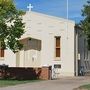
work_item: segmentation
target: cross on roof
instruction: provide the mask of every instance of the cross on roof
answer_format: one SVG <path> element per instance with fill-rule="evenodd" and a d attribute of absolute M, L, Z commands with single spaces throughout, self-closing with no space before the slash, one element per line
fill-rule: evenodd
<path fill-rule="evenodd" d="M 29 6 L 26 7 L 29 9 L 30 12 L 33 7 L 30 3 Z"/>

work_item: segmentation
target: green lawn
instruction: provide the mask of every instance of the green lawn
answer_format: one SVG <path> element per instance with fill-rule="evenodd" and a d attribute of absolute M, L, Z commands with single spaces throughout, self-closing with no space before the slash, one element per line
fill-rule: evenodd
<path fill-rule="evenodd" d="M 86 85 L 81 86 L 78 88 L 82 88 L 85 89 L 90 90 L 90 84 L 88 84 Z"/>
<path fill-rule="evenodd" d="M 29 83 L 40 81 L 41 80 L 20 80 L 22 81 L 16 80 L 0 80 L 0 87 L 3 87 L 16 85 L 20 84 Z"/>

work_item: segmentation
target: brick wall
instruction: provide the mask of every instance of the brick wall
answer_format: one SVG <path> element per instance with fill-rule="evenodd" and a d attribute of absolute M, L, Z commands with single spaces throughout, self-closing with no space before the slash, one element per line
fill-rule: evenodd
<path fill-rule="evenodd" d="M 42 69 L 40 77 L 42 79 L 44 79 L 47 80 L 52 78 L 50 77 L 51 75 L 49 67 L 42 67 Z"/>
<path fill-rule="evenodd" d="M 24 80 L 31 79 L 44 79 L 46 80 L 51 79 L 50 75 L 51 77 L 51 72 L 49 67 L 35 68 L 22 68 L 14 67 L 10 67 L 5 70 L 5 71 L 1 69 L 0 72 L 1 70 L 0 75 L 0 77 L 3 78 L 17 79 L 21 80 L 26 79 Z"/>

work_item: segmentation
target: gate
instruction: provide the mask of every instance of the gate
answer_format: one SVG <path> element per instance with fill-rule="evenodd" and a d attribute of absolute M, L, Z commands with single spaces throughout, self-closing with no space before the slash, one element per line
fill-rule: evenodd
<path fill-rule="evenodd" d="M 52 79 L 56 79 L 60 78 L 60 73 L 61 65 L 59 64 L 55 64 L 52 70 Z"/>

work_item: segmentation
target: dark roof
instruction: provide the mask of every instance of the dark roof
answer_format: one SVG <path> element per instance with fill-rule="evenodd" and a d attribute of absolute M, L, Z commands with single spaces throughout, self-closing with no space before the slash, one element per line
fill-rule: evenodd
<path fill-rule="evenodd" d="M 83 28 L 79 25 L 75 24 L 75 30 L 83 30 Z"/>

